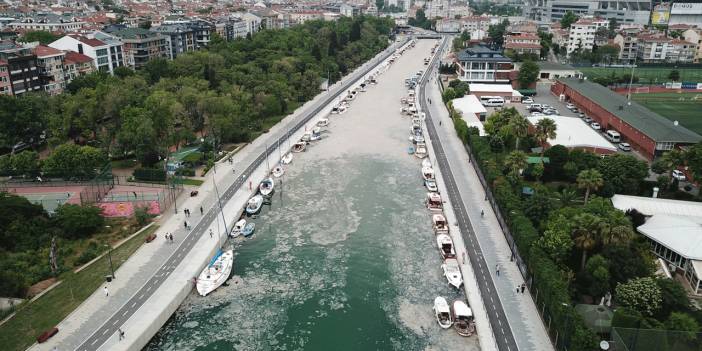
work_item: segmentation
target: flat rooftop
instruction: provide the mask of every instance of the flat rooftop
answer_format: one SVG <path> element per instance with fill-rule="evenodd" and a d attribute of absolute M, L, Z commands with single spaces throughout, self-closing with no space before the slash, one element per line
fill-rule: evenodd
<path fill-rule="evenodd" d="M 608 150 L 615 151 L 618 149 L 587 124 L 579 118 L 562 116 L 530 116 L 526 119 L 534 126 L 540 119 L 549 118 L 555 122 L 557 127 L 556 136 L 554 139 L 549 139 L 548 142 L 551 146 L 559 144 L 569 148 L 596 148 L 602 150 Z"/>

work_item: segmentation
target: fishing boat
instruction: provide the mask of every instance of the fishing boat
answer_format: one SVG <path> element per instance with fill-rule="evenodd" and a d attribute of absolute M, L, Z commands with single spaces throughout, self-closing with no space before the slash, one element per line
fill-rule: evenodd
<path fill-rule="evenodd" d="M 435 214 L 432 216 L 433 228 L 436 234 L 449 233 L 449 229 L 447 221 L 443 214 L 438 213 L 440 214 Z"/>
<path fill-rule="evenodd" d="M 450 328 L 453 323 L 451 311 L 448 303 L 444 297 L 439 296 L 435 298 L 433 308 L 437 321 L 441 328 L 446 329 Z"/>
<path fill-rule="evenodd" d="M 426 159 L 423 159 L 421 164 L 423 168 L 426 167 L 432 167 L 432 164 L 429 158 L 424 158 Z"/>
<path fill-rule="evenodd" d="M 249 237 L 254 234 L 255 228 L 255 223 L 251 222 L 250 222 L 243 228 L 241 232 L 244 237 Z"/>
<path fill-rule="evenodd" d="M 293 158 L 293 157 L 292 153 L 288 152 L 281 158 L 281 163 L 284 165 L 290 164 L 292 162 Z"/>
<path fill-rule="evenodd" d="M 312 134 L 311 131 L 306 131 L 303 135 L 300 140 L 303 142 L 309 142 L 311 139 Z"/>
<path fill-rule="evenodd" d="M 274 177 L 279 178 L 283 176 L 285 172 L 285 168 L 281 165 L 276 165 L 278 166 L 274 167 L 271 173 Z"/>
<path fill-rule="evenodd" d="M 321 139 L 321 128 L 319 127 L 315 127 L 311 132 L 309 139 L 311 141 L 317 141 Z"/>
<path fill-rule="evenodd" d="M 265 179 L 260 183 L 259 188 L 260 193 L 264 196 L 268 196 L 272 194 L 274 190 L 274 187 L 275 183 L 273 179 L 269 177 Z"/>
<path fill-rule="evenodd" d="M 248 200 L 248 202 L 245 210 L 248 215 L 250 215 L 257 214 L 261 209 L 263 204 L 263 200 L 264 200 L 262 195 L 255 195 L 255 196 Z"/>
<path fill-rule="evenodd" d="M 416 149 L 414 155 L 419 158 L 423 158 L 427 157 L 428 152 L 427 151 L 426 144 L 422 142 L 423 143 L 417 143 Z"/>
<path fill-rule="evenodd" d="M 424 181 L 424 183 L 425 187 L 431 192 L 438 192 L 438 187 L 436 181 L 433 179 L 428 179 Z"/>
<path fill-rule="evenodd" d="M 335 106 L 333 107 L 332 108 L 332 109 L 330 113 L 333 114 L 337 114 L 341 113 L 339 111 L 339 106 Z"/>
<path fill-rule="evenodd" d="M 433 179 L 435 178 L 435 174 L 433 168 L 429 166 L 430 167 L 423 167 L 421 171 L 423 179 L 426 180 Z"/>
<path fill-rule="evenodd" d="M 319 127 L 324 127 L 328 125 L 329 123 L 329 119 L 327 118 L 323 118 L 318 121 L 317 121 L 316 125 Z"/>
<path fill-rule="evenodd" d="M 462 275 L 460 269 L 457 259 L 453 258 L 446 258 L 441 266 L 448 283 L 458 289 L 463 283 Z"/>
<path fill-rule="evenodd" d="M 426 205 L 429 210 L 433 212 L 439 212 L 439 214 L 442 210 L 443 205 L 441 197 L 438 193 L 434 192 L 428 192 L 427 194 Z"/>
<path fill-rule="evenodd" d="M 292 148 L 292 152 L 297 153 L 303 152 L 305 150 L 307 143 L 303 141 L 301 141 L 294 144 L 293 144 Z"/>
<path fill-rule="evenodd" d="M 209 264 L 205 267 L 198 277 L 196 284 L 196 289 L 201 296 L 206 296 L 224 283 L 228 278 L 232 270 L 233 264 L 233 250 L 228 250 L 223 252 L 219 251 L 212 259 Z"/>
<path fill-rule="evenodd" d="M 235 224 L 230 234 L 231 237 L 237 237 L 242 234 L 241 233 L 241 232 L 246 225 L 246 219 L 242 219 L 235 223 Z"/>
<path fill-rule="evenodd" d="M 423 133 L 417 133 L 413 135 L 412 140 L 413 143 L 417 144 L 421 143 L 425 143 L 425 139 L 422 134 Z"/>
<path fill-rule="evenodd" d="M 454 327 L 457 333 L 462 336 L 471 336 L 475 331 L 475 323 L 472 311 L 470 307 L 463 301 L 459 300 L 454 300 L 452 308 L 452 315 L 454 322 Z"/>
<path fill-rule="evenodd" d="M 441 254 L 444 259 L 450 258 L 454 258 L 456 255 L 453 242 L 450 236 L 446 234 L 440 234 L 436 236 L 437 244 L 439 248 Z"/>

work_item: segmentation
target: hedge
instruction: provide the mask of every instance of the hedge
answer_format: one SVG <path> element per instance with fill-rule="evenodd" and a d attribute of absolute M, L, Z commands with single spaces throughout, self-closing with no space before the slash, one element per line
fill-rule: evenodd
<path fill-rule="evenodd" d="M 149 168 L 136 168 L 133 173 L 134 179 L 138 180 L 154 182 L 157 181 L 166 181 L 166 173 L 163 169 Z"/>

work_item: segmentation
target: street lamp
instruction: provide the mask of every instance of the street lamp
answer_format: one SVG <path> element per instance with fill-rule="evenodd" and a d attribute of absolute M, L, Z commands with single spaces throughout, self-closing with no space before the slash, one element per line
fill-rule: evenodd
<path fill-rule="evenodd" d="M 105 247 L 108 247 L 108 258 L 109 260 L 111 273 L 112 279 L 116 279 L 116 277 L 114 271 L 113 264 L 111 256 L 112 246 L 107 244 L 104 244 Z"/>

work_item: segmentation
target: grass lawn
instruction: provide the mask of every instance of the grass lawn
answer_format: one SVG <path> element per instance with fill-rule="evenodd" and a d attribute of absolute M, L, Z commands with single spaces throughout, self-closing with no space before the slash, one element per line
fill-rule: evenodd
<path fill-rule="evenodd" d="M 203 184 L 204 182 L 204 181 L 197 179 L 182 178 L 182 184 L 187 185 L 199 186 Z"/>
<path fill-rule="evenodd" d="M 644 83 L 652 82 L 663 83 L 670 81 L 668 77 L 670 73 L 674 68 L 661 68 L 637 67 L 634 71 L 634 75 L 640 78 L 639 82 Z M 617 76 L 631 73 L 631 68 L 588 67 L 578 67 L 577 69 L 583 72 L 585 76 L 591 79 L 602 76 L 610 76 L 614 71 Z M 680 73 L 680 81 L 687 82 L 702 82 L 702 68 L 676 68 Z"/>
<path fill-rule="evenodd" d="M 37 336 L 47 329 L 55 326 L 76 308 L 96 290 L 104 281 L 104 276 L 109 274 L 109 261 L 106 255 L 88 267 L 76 274 L 71 271 L 65 272 L 59 277 L 62 283 L 29 305 L 22 305 L 16 315 L 0 327 L 0 344 L 3 350 L 19 351 L 24 350 L 35 342 Z M 123 244 L 112 252 L 112 259 L 115 270 L 130 257 L 144 242 L 145 238 L 156 230 L 158 226 L 154 225 Z"/>
<path fill-rule="evenodd" d="M 702 116 L 699 111 L 702 110 L 702 94 L 696 93 L 652 93 L 650 94 L 632 94 L 633 99 L 672 121 L 676 120 L 685 127 L 697 133 L 702 135 Z M 700 95 L 700 100 L 692 100 L 690 99 Z"/>

